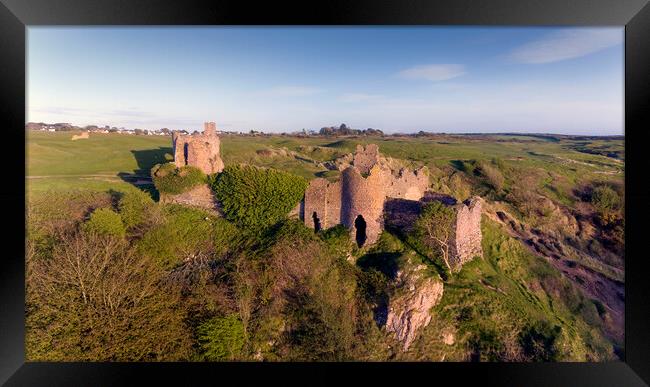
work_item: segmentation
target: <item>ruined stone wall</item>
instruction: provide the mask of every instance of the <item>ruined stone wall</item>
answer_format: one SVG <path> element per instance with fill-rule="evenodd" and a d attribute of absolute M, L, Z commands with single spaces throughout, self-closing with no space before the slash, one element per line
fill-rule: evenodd
<path fill-rule="evenodd" d="M 474 197 L 457 205 L 456 224 L 452 246 L 452 253 L 450 259 L 450 264 L 458 269 L 467 262 L 471 260 L 476 256 L 482 256 L 483 253 L 481 243 L 482 238 L 481 225 L 482 199 L 479 197 Z"/>
<path fill-rule="evenodd" d="M 386 196 L 392 198 L 400 198 L 412 200 L 418 200 L 423 197 L 429 186 L 429 177 L 425 168 L 421 168 L 414 171 L 402 168 L 396 175 L 389 172 L 386 185 Z"/>
<path fill-rule="evenodd" d="M 311 181 L 305 192 L 303 216 L 306 227 L 315 228 L 314 215 L 315 213 L 322 229 L 333 227 L 341 223 L 341 204 L 342 198 L 341 181 L 331 182 L 325 179 L 318 178 Z"/>
<path fill-rule="evenodd" d="M 174 195 L 170 194 L 161 194 L 160 198 L 160 202 L 165 203 L 170 203 L 186 205 L 200 208 L 208 210 L 217 214 L 219 213 L 219 209 L 218 202 L 215 197 L 213 192 L 207 184 L 201 184 L 183 193 Z"/>
<path fill-rule="evenodd" d="M 358 169 L 360 173 L 364 175 L 369 175 L 370 171 L 379 161 L 379 155 L 378 146 L 375 144 L 368 144 L 365 148 L 361 145 L 357 145 L 355 153 L 353 157 L 353 165 Z"/>
<path fill-rule="evenodd" d="M 376 166 L 371 169 L 370 174 L 367 178 L 364 178 L 356 167 L 350 167 L 343 172 L 342 181 L 342 216 L 341 223 L 350 229 L 352 239 L 355 240 L 357 231 L 355 222 L 360 214 L 366 224 L 366 240 L 364 244 L 372 244 L 376 242 L 383 228 L 383 207 L 385 199 L 385 194 L 383 185 L 385 181 L 381 173 L 375 173 L 380 167 Z"/>
<path fill-rule="evenodd" d="M 305 192 L 303 220 L 308 227 L 315 228 L 314 213 L 316 213 L 321 228 L 328 228 L 341 224 L 347 227 L 350 231 L 352 239 L 356 240 L 358 229 L 355 223 L 360 215 L 365 223 L 365 245 L 375 243 L 384 227 L 384 205 L 387 198 L 397 198 L 418 200 L 423 197 L 429 185 L 429 177 L 425 167 L 413 171 L 405 168 L 395 172 L 388 161 L 380 156 L 377 145 L 371 143 L 365 147 L 357 146 L 356 154 L 345 156 L 347 161 L 336 164 L 343 167 L 340 181 L 331 183 L 324 179 L 314 179 Z"/>
<path fill-rule="evenodd" d="M 207 174 L 212 174 L 223 171 L 224 165 L 220 155 L 220 140 L 216 133 L 216 126 L 214 122 L 206 122 L 204 125 L 204 134 L 183 135 L 176 132 L 172 132 L 172 142 L 175 166 L 180 167 L 187 165 L 197 167 Z"/>
<path fill-rule="evenodd" d="M 311 181 L 305 192 L 304 205 L 304 220 L 306 227 L 315 228 L 313 215 L 315 213 L 319 220 L 322 228 L 326 228 L 325 224 L 326 224 L 328 216 L 327 201 L 328 193 L 328 181 L 322 178 L 318 178 Z"/>
<path fill-rule="evenodd" d="M 89 133 L 88 131 L 84 131 L 77 135 L 73 135 L 71 139 L 73 141 L 81 139 L 88 139 L 89 137 Z"/>

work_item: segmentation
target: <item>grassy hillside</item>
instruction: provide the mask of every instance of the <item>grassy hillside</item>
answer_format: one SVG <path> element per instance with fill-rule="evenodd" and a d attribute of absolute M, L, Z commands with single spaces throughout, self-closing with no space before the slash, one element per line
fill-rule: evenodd
<path fill-rule="evenodd" d="M 355 150 L 357 144 L 378 143 L 381 154 L 429 167 L 431 189 L 463 200 L 473 194 L 486 198 L 482 223 L 484 257 L 468 263 L 459 273 L 445 279 L 443 298 L 431 311 L 431 321 L 406 353 L 398 350 L 393 339 L 373 321 L 373 304 L 391 280 L 384 265 L 413 260 L 431 265 L 399 237 L 386 231 L 372 249 L 357 249 L 344 229 L 334 228 L 317 234 L 281 213 L 255 232 L 231 221 L 194 209 L 154 202 L 139 190 L 157 194 L 148 177 L 151 166 L 171 159 L 171 137 L 93 134 L 86 140 L 70 141 L 73 133 L 31 132 L 27 132 L 28 282 L 28 356 L 29 360 L 297 360 L 596 361 L 613 359 L 622 347 L 624 284 L 624 155 L 622 139 L 595 139 L 558 136 L 478 135 L 459 136 L 306 138 L 283 136 L 221 136 L 222 157 L 226 166 L 242 164 L 273 168 L 309 179 L 339 176 L 323 164 Z M 88 222 L 97 207 L 114 218 L 132 219 L 116 241 L 89 233 Z M 104 294 L 118 283 L 134 285 L 119 287 L 120 308 L 87 297 L 87 290 Z M 71 257 L 94 257 L 83 277 L 67 278 L 72 272 L 64 267 Z M 121 341 L 109 348 L 99 344 L 116 337 Z M 91 266 L 116 261 L 121 268 Z M 263 195 L 275 209 L 277 202 L 272 195 Z M 163 321 L 169 321 L 164 330 L 153 329 Z"/>

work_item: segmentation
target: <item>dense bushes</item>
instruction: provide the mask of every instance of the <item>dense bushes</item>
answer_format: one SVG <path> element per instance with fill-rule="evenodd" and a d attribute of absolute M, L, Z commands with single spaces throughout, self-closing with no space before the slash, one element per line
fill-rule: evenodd
<path fill-rule="evenodd" d="M 208 320 L 200 325 L 197 330 L 198 341 L 201 349 L 201 353 L 204 359 L 210 361 L 228 361 L 237 360 L 241 358 L 245 341 L 243 324 L 236 314 L 231 314 L 224 317 L 216 317 Z"/>
<path fill-rule="evenodd" d="M 621 206 L 621 200 L 619 194 L 609 186 L 603 185 L 604 186 L 599 186 L 593 189 L 591 196 L 591 202 L 598 212 L 599 215 L 605 224 L 613 222 L 618 216 Z"/>
<path fill-rule="evenodd" d="M 284 172 L 271 169 L 263 169 L 250 166 L 231 166 L 226 168 L 210 183 L 221 205 L 226 218 L 245 228 L 257 228 L 271 225 L 283 219 L 296 205 L 303 197 L 308 182 L 303 178 Z"/>
<path fill-rule="evenodd" d="M 175 194 L 179 194 L 207 181 L 206 175 L 200 169 L 190 166 L 185 166 L 177 168 L 174 163 L 157 164 L 152 168 L 151 173 L 152 179 L 156 188 L 160 193 Z"/>
<path fill-rule="evenodd" d="M 161 268 L 170 269 L 175 267 L 185 260 L 196 256 L 200 253 L 211 253 L 213 249 L 213 235 L 221 235 L 214 225 L 223 225 L 224 220 L 219 220 L 203 211 L 178 205 L 171 205 L 166 208 L 164 213 L 165 221 L 149 230 L 136 244 L 136 248 L 140 255 L 150 257 L 159 264 Z"/>
<path fill-rule="evenodd" d="M 60 235 L 54 248 L 44 257 L 28 257 L 26 308 L 26 357 L 32 361 L 151 361 L 188 359 L 191 349 L 191 333 L 185 329 L 179 294 L 174 288 L 160 286 L 164 274 L 152 261 L 136 255 L 125 240 L 102 236 L 96 233 L 80 233 L 72 231 Z"/>
<path fill-rule="evenodd" d="M 87 232 L 100 234 L 106 236 L 122 237 L 125 235 L 126 229 L 124 224 L 120 215 L 109 208 L 99 208 L 93 212 L 88 220 L 83 225 L 83 230 Z"/>
<path fill-rule="evenodd" d="M 137 190 L 130 190 L 123 194 L 119 201 L 119 205 L 118 205 L 120 214 L 126 228 L 131 228 L 139 225 L 145 221 L 150 210 L 152 209 L 154 202 L 147 192 L 135 189 Z"/>
<path fill-rule="evenodd" d="M 52 244 L 37 243 L 32 232 L 27 247 L 27 355 L 29 360 L 300 360 L 440 360 L 466 360 L 470 353 L 477 360 L 608 360 L 608 342 L 599 334 L 605 307 L 596 305 L 553 279 L 561 276 L 553 267 L 529 254 L 523 245 L 499 231 L 494 223 L 483 221 L 485 259 L 471 261 L 454 278 L 448 278 L 440 305 L 431 310 L 431 322 L 408 352 L 401 352 L 383 328 L 386 308 L 396 289 L 397 270 L 404 270 L 404 258 L 421 260 L 412 247 L 436 260 L 443 267 L 441 245 L 431 236 L 439 236 L 433 227 L 445 220 L 445 207 L 436 202 L 428 206 L 415 226 L 417 233 L 397 236 L 385 231 L 374 246 L 353 265 L 346 260 L 359 254 L 346 228 L 338 226 L 315 233 L 298 220 L 281 220 L 263 230 L 250 230 L 200 210 L 177 205 L 151 203 L 147 196 L 126 192 L 117 203 L 121 213 L 111 211 L 103 199 L 83 207 L 70 230 L 52 237 Z M 97 232 L 80 232 L 104 217 L 133 225 L 126 238 L 111 238 Z M 441 330 L 455 332 L 455 345 L 441 343 Z M 152 208 L 156 209 L 157 221 L 145 222 Z M 99 206 L 95 211 L 85 223 L 82 217 Z M 254 180 L 244 173 L 239 183 Z M 550 328 L 535 322 L 547 318 Z"/>
<path fill-rule="evenodd" d="M 558 345 L 561 332 L 561 327 L 557 326 L 552 326 L 547 322 L 542 320 L 526 327 L 520 334 L 520 341 L 526 361 L 559 361 L 561 352 Z"/>

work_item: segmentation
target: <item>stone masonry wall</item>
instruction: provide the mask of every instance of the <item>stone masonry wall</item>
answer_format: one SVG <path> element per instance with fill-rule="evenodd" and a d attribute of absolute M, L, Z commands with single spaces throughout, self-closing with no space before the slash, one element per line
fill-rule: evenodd
<path fill-rule="evenodd" d="M 161 194 L 160 202 L 165 203 L 171 203 L 187 205 L 202 208 L 219 214 L 219 206 L 213 192 L 207 184 L 201 184 L 183 193 L 174 195 L 170 194 Z"/>
<path fill-rule="evenodd" d="M 375 173 L 378 167 L 373 167 L 368 177 L 364 178 L 356 167 L 350 167 L 343 172 L 342 185 L 342 216 L 341 223 L 350 229 L 352 240 L 355 240 L 357 231 L 355 224 L 358 216 L 362 217 L 366 224 L 366 240 L 364 244 L 372 244 L 376 242 L 383 228 L 383 218 L 382 218 L 385 195 L 383 188 L 384 178 L 380 173 Z"/>
<path fill-rule="evenodd" d="M 379 155 L 378 146 L 375 144 L 368 144 L 365 148 L 361 145 L 357 145 L 355 153 L 353 157 L 353 165 L 358 169 L 361 174 L 366 175 L 370 173 L 371 168 L 379 162 Z"/>
<path fill-rule="evenodd" d="M 482 238 L 481 225 L 482 199 L 478 197 L 473 197 L 458 205 L 457 206 L 456 224 L 454 236 L 454 242 L 452 245 L 452 253 L 450 259 L 452 267 L 459 269 L 467 262 L 471 260 L 476 256 L 482 256 L 483 254 L 481 243 Z"/>
<path fill-rule="evenodd" d="M 223 171 L 224 165 L 220 155 L 220 140 L 216 132 L 216 123 L 207 121 L 204 125 L 204 130 L 203 134 L 183 135 L 173 131 L 172 138 L 174 161 L 177 167 L 188 165 L 196 167 L 200 169 L 207 174 L 212 174 Z"/>
<path fill-rule="evenodd" d="M 315 228 L 313 216 L 315 212 L 322 228 L 327 228 L 342 224 L 350 229 L 352 240 L 356 239 L 357 229 L 355 225 L 357 218 L 361 216 L 366 225 L 366 240 L 364 244 L 371 244 L 375 243 L 383 229 L 383 214 L 386 198 L 402 198 L 416 200 L 422 198 L 429 184 L 429 178 L 424 167 L 414 171 L 402 168 L 397 172 L 391 170 L 379 153 L 377 145 L 370 144 L 365 147 L 357 146 L 356 154 L 346 156 L 347 160 L 352 159 L 352 165 L 348 164 L 343 170 L 341 178 L 337 183 L 331 183 L 324 179 L 313 179 L 306 191 L 304 202 L 304 215 L 303 220 L 308 227 Z"/>

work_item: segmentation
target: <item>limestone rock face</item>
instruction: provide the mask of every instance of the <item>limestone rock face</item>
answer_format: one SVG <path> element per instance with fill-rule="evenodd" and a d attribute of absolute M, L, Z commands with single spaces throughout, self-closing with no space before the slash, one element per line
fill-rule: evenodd
<path fill-rule="evenodd" d="M 443 294 L 443 283 L 438 279 L 431 277 L 423 278 L 424 265 L 420 265 L 410 273 L 399 271 L 396 278 L 399 288 L 398 293 L 389 300 L 387 320 L 385 328 L 389 332 L 394 333 L 395 337 L 403 346 L 405 352 L 416 338 L 420 330 L 428 325 L 431 319 L 430 309 L 439 302 Z"/>

